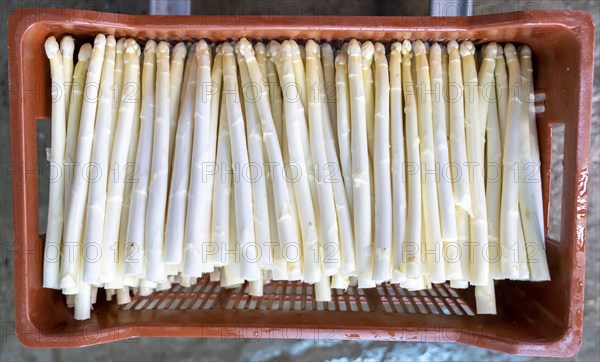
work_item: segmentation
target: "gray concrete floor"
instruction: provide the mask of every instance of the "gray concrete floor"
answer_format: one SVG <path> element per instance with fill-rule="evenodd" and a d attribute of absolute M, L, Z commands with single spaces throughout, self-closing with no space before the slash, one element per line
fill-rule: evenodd
<path fill-rule="evenodd" d="M 10 331 L 14 323 L 13 277 L 13 257 L 8 251 L 13 239 L 12 208 L 12 194 L 10 177 L 3 173 L 0 185 L 0 240 L 2 244 L 0 271 L 0 361 L 36 360 L 141 360 L 307 360 L 375 360 L 502 360 L 521 361 L 532 360 L 526 357 L 506 355 L 473 347 L 455 344 L 362 342 L 348 341 L 334 343 L 307 341 L 230 341 L 210 340 L 205 342 L 194 339 L 142 339 L 72 350 L 28 349 L 22 346 Z M 600 150 L 600 50 L 596 47 L 595 84 L 589 184 L 586 267 L 584 340 L 580 352 L 567 360 L 584 361 L 600 361 L 600 351 L 598 341 L 600 337 L 600 282 Z M 264 13 L 275 14 L 286 9 L 305 14 L 318 13 L 322 15 L 406 15 L 411 14 L 426 15 L 428 7 L 418 2 L 393 4 L 382 1 L 293 1 L 293 8 L 274 2 L 265 2 L 259 5 L 246 1 L 210 1 L 193 5 L 194 13 L 238 14 L 249 13 Z M 82 7 L 93 10 L 144 14 L 148 10 L 147 1 L 132 1 L 120 2 L 116 0 L 64 1 L 39 0 L 33 1 L 2 1 L 0 11 L 1 18 L 0 49 L 6 49 L 7 28 L 6 19 L 14 7 Z M 594 0 L 582 1 L 545 0 L 531 1 L 513 1 L 503 0 L 489 1 L 475 0 L 474 14 L 525 9 L 580 9 L 591 13 L 600 25 L 600 2 Z M 2 85 L 2 105 L 0 111 L 0 165 L 10 163 L 10 139 L 7 87 L 7 55 L 4 50 L 0 53 Z M 41 207 L 40 214 L 46 211 Z M 555 145 L 560 151 L 561 145 Z M 41 221 L 46 215 L 40 215 Z"/>

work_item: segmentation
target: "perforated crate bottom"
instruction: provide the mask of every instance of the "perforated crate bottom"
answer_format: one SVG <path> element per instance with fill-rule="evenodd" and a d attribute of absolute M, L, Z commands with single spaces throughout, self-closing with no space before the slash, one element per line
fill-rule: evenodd
<path fill-rule="evenodd" d="M 169 290 L 142 297 L 137 295 L 127 304 L 120 307 L 124 310 L 196 310 L 207 309 L 240 310 L 321 311 L 363 312 L 380 311 L 388 313 L 462 315 L 474 315 L 474 309 L 453 289 L 446 284 L 434 284 L 432 289 L 412 292 L 391 284 L 382 284 L 376 288 L 376 298 L 368 297 L 363 289 L 350 286 L 347 291 L 332 289 L 332 302 L 316 302 L 313 285 L 294 281 L 274 281 L 264 286 L 263 297 L 249 296 L 248 284 L 231 289 L 222 288 L 218 282 L 211 282 L 208 277 L 199 278 L 196 285 L 189 287 L 183 287 L 177 284 Z"/>

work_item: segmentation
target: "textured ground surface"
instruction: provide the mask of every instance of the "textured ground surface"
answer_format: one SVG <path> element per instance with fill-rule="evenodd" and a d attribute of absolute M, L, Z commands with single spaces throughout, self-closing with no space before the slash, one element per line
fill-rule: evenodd
<path fill-rule="evenodd" d="M 13 235 L 12 216 L 12 200 L 10 178 L 2 166 L 0 198 L 0 240 L 2 244 L 0 271 L 0 361 L 25 360 L 106 360 L 110 359 L 131 360 L 217 360 L 402 360 L 480 360 L 487 359 L 525 361 L 526 357 L 510 356 L 473 347 L 451 344 L 363 342 L 347 342 L 331 343 L 308 341 L 257 341 L 250 342 L 210 340 L 206 342 L 193 339 L 143 339 L 75 350 L 29 349 L 22 347 L 11 331 L 14 323 L 13 274 L 13 259 L 6 246 L 12 244 Z M 599 53 L 597 48 L 596 55 L 594 106 L 592 130 L 589 187 L 586 269 L 584 342 L 580 352 L 568 360 L 589 361 L 599 361 L 600 357 L 598 341 L 600 336 L 600 293 L 599 289 L 600 269 L 600 126 Z M 228 14 L 278 14 L 294 15 L 307 14 L 332 15 L 339 12 L 344 15 L 406 15 L 411 14 L 426 15 L 428 6 L 417 3 L 390 6 L 378 1 L 306 1 L 265 2 L 259 5 L 246 1 L 210 1 L 194 5 L 194 13 Z M 0 111 L 0 163 L 5 166 L 10 160 L 10 152 L 7 96 L 6 19 L 12 8 L 28 5 L 35 7 L 71 7 L 76 6 L 91 10 L 143 13 L 147 12 L 147 3 L 143 1 L 119 2 L 115 0 L 93 1 L 2 1 L 0 13 L 2 21 L 0 44 L 0 53 L 2 84 L 2 105 Z M 475 1 L 475 14 L 526 9 L 583 9 L 593 14 L 597 24 L 600 23 L 600 2 L 592 0 L 586 1 Z M 560 174 L 553 175 L 553 184 L 557 184 Z M 48 142 L 41 131 L 40 144 Z M 557 152 L 561 149 L 561 144 L 555 144 Z M 45 219 L 45 215 L 40 215 L 40 223 Z M 553 163 L 560 164 L 561 160 L 557 159 Z"/>

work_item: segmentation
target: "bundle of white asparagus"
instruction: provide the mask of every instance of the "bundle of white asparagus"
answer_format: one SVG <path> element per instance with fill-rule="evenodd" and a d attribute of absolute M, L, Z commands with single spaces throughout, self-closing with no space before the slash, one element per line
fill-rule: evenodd
<path fill-rule="evenodd" d="M 52 135 L 49 162 L 64 175 L 51 182 L 43 280 L 44 287 L 62 290 L 77 319 L 88 319 L 99 288 L 104 288 L 107 300 L 116 297 L 118 304 L 130 303 L 132 295 L 145 295 L 170 288 L 173 282 L 189 287 L 205 274 L 228 289 L 248 282 L 250 295 L 261 296 L 264 284 L 274 280 L 298 280 L 315 284 L 316 301 L 331 301 L 331 288 L 371 288 L 381 283 L 395 283 L 411 291 L 431 288 L 431 283 L 449 283 L 452 288 L 474 286 L 478 313 L 496 313 L 494 281 L 504 279 L 540 281 L 550 280 L 545 251 L 539 151 L 535 114 L 531 48 L 489 43 L 478 49 L 470 42 L 425 43 L 418 40 L 383 44 L 353 40 L 337 49 L 308 39 L 302 46 L 293 40 L 250 43 L 245 38 L 233 43 L 210 44 L 202 40 L 192 44 L 147 41 L 143 48 L 134 40 L 101 35 L 77 49 L 72 37 L 48 38 L 45 45 L 53 80 Z"/>

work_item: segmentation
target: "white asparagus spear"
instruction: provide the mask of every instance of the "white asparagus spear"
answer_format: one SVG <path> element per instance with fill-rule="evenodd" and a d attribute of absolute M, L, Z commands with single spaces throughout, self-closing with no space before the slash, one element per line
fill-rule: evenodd
<path fill-rule="evenodd" d="M 335 274 L 341 278 L 348 279 L 344 277 L 356 274 L 356 262 L 352 219 L 351 214 L 352 212 L 348 202 L 344 184 L 339 171 L 341 169 L 336 147 L 335 134 L 333 130 L 332 122 L 329 117 L 329 111 L 326 104 L 324 71 L 322 67 L 318 67 L 318 74 L 319 78 L 322 114 L 323 119 L 325 144 L 328 163 L 329 165 L 327 169 L 331 181 L 336 208 L 339 231 L 339 245 L 334 249 L 326 249 L 325 257 L 334 258 L 340 258 L 341 262 L 340 273 Z M 335 279 L 335 275 L 331 277 Z"/>
<path fill-rule="evenodd" d="M 421 216 L 422 212 L 421 197 L 422 192 L 421 187 L 421 175 L 420 171 L 421 159 L 419 151 L 419 145 L 418 118 L 416 100 L 416 89 L 413 79 L 411 61 L 412 51 L 412 44 L 406 39 L 402 45 L 402 84 L 404 97 L 406 122 L 406 158 L 407 164 L 406 169 L 408 202 L 407 205 L 407 230 L 405 244 L 405 249 L 401 252 L 404 255 L 406 275 L 409 278 L 414 278 L 422 275 L 421 260 L 421 237 L 422 221 Z"/>
<path fill-rule="evenodd" d="M 529 279 L 535 281 L 545 281 L 550 279 L 546 256 L 546 251 L 544 235 L 543 208 L 541 177 L 541 165 L 535 115 L 532 60 L 531 55 L 531 50 L 528 46 L 522 45 L 519 52 L 520 57 L 522 89 L 524 101 L 522 107 L 520 125 L 520 140 L 521 144 L 520 151 L 524 179 L 520 182 L 519 203 L 521 218 L 525 239 L 525 246 L 529 268 Z"/>
<path fill-rule="evenodd" d="M 373 252 L 372 248 L 371 199 L 370 193 L 371 187 L 368 142 L 368 124 L 366 114 L 362 62 L 362 53 L 359 43 L 353 39 L 348 45 L 348 67 L 351 113 L 351 137 L 352 169 L 354 224 L 355 247 L 357 260 L 357 271 L 359 279 L 359 287 L 375 286 L 372 281 L 373 269 Z"/>
<path fill-rule="evenodd" d="M 114 102 L 113 100 L 112 104 L 111 127 L 113 131 L 110 135 L 109 148 L 111 151 L 113 148 L 114 136 L 114 130 L 116 130 L 118 118 L 118 114 L 122 100 L 122 94 L 124 86 L 124 55 L 126 38 L 121 38 L 116 42 L 115 51 L 115 65 L 113 83 Z M 127 101 L 131 101 L 131 94 L 127 94 Z"/>
<path fill-rule="evenodd" d="M 111 155 L 108 182 L 108 194 L 106 204 L 106 214 L 103 227 L 103 254 L 108 257 L 102 259 L 102 274 L 106 283 L 112 282 L 119 277 L 117 264 L 122 264 L 123 260 L 119 255 L 118 250 L 123 250 L 124 244 L 119 245 L 120 228 L 127 228 L 121 217 L 123 211 L 123 204 L 126 182 L 131 182 L 124 173 L 127 169 L 127 165 L 134 126 L 137 122 L 136 115 L 140 100 L 141 86 L 139 82 L 140 74 L 139 46 L 132 38 L 125 42 L 124 66 L 125 70 L 122 82 L 125 93 L 120 105 Z M 129 96 L 133 95 L 132 100 Z"/>
<path fill-rule="evenodd" d="M 339 232 L 337 220 L 336 209 L 331 182 L 331 177 L 328 173 L 329 167 L 325 144 L 324 127 L 322 116 L 322 110 L 323 102 L 321 90 L 324 89 L 324 84 L 320 82 L 318 73 L 321 65 L 318 53 L 320 48 L 312 39 L 306 43 L 306 72 L 307 82 L 310 86 L 307 90 L 307 96 L 309 111 L 309 132 L 311 151 L 313 155 L 316 169 L 315 174 L 318 201 L 315 208 L 319 208 L 318 216 L 320 224 L 322 241 L 319 243 L 320 255 L 325 255 L 324 251 L 333 250 L 336 256 L 323 259 L 324 276 L 328 277 L 339 273 L 340 268 L 339 251 Z"/>
<path fill-rule="evenodd" d="M 374 51 L 374 46 L 372 42 L 368 41 L 361 45 L 362 56 L 362 70 L 365 98 L 365 106 L 368 144 L 369 153 L 369 157 L 373 159 L 374 147 L 374 117 L 375 113 L 374 94 L 374 83 L 372 66 Z"/>
<path fill-rule="evenodd" d="M 471 165 L 469 169 L 469 180 L 473 181 L 470 186 L 473 214 L 470 224 L 470 238 L 472 249 L 471 253 L 472 259 L 470 284 L 483 286 L 489 284 L 489 260 L 487 216 L 485 193 L 485 185 L 483 173 L 484 157 L 481 147 L 482 130 L 479 120 L 479 108 L 478 81 L 474 58 L 475 47 L 470 41 L 466 41 L 461 44 L 460 49 L 463 71 L 463 80 L 465 84 L 464 100 L 465 106 L 465 122 L 466 132 L 467 158 Z"/>
<path fill-rule="evenodd" d="M 228 261 L 228 251 L 230 235 L 230 218 L 234 217 L 230 207 L 231 204 L 232 182 L 231 145 L 229 127 L 227 119 L 227 110 L 225 104 L 225 94 L 222 92 L 219 119 L 218 141 L 216 159 L 216 170 L 213 197 L 212 220 L 212 236 L 211 238 L 215 248 L 215 254 L 213 260 L 215 267 L 227 265 Z M 214 61 L 222 61 L 222 55 L 218 51 Z"/>
<path fill-rule="evenodd" d="M 341 166 L 341 172 L 346 192 L 348 203 L 352 209 L 353 204 L 352 181 L 351 177 L 352 173 L 351 142 L 350 110 L 348 80 L 348 70 L 347 66 L 348 60 L 348 55 L 346 51 L 342 51 L 336 56 L 335 63 L 336 93 L 336 110 L 337 120 L 335 121 L 337 126 L 337 133 Z"/>
<path fill-rule="evenodd" d="M 258 280 L 260 272 L 258 261 L 253 219 L 252 200 L 252 186 L 248 178 L 241 175 L 234 181 L 234 192 L 237 238 L 241 254 L 240 271 L 240 277 L 249 281 Z M 224 42 L 222 46 L 223 54 L 223 72 L 224 92 L 226 92 L 226 101 L 227 113 L 231 138 L 232 152 L 232 163 L 236 165 L 234 169 L 239 173 L 248 166 L 249 162 L 247 148 L 247 143 L 244 129 L 245 125 L 240 103 L 235 93 L 239 87 L 237 76 L 236 64 L 232 45 Z"/>
<path fill-rule="evenodd" d="M 141 89 L 142 94 L 139 138 L 136 153 L 135 165 L 137 172 L 137 182 L 133 182 L 131 193 L 131 201 L 128 221 L 126 243 L 126 255 L 132 256 L 125 260 L 124 275 L 142 277 L 144 273 L 145 257 L 145 232 L 146 210 L 148 195 L 148 188 L 151 166 L 152 144 L 154 129 L 156 65 L 156 43 L 152 40 L 148 40 L 144 48 Z"/>
<path fill-rule="evenodd" d="M 329 116 L 334 134 L 337 134 L 337 114 L 336 101 L 337 95 L 335 75 L 335 68 L 333 51 L 332 46 L 328 43 L 324 43 L 320 45 L 321 51 L 321 58 L 325 82 L 324 89 L 326 97 Z"/>
<path fill-rule="evenodd" d="M 501 142 L 504 142 L 504 134 L 507 120 L 506 116 L 508 104 L 508 93 L 509 89 L 508 84 L 508 78 L 504 53 L 503 46 L 497 46 L 496 65 L 494 70 L 495 76 L 497 98 L 497 102 L 499 121 L 499 125 Z"/>
<path fill-rule="evenodd" d="M 212 143 L 211 134 L 212 99 L 213 93 L 211 88 L 206 86 L 211 80 L 211 54 L 207 43 L 202 40 L 198 43 L 196 50 L 198 72 L 195 97 L 194 130 L 187 209 L 184 254 L 184 275 L 199 277 L 205 272 L 210 272 L 214 270 L 212 256 L 209 252 L 211 246 L 211 214 L 213 183 L 209 181 L 209 173 L 214 174 L 214 159 L 211 155 L 212 148 L 216 148 L 216 139 Z M 245 167 L 241 163 L 235 167 Z"/>
<path fill-rule="evenodd" d="M 173 49 L 170 67 L 169 92 L 170 101 L 169 106 L 170 127 L 169 132 L 170 137 L 169 144 L 169 169 L 174 164 L 172 163 L 174 152 L 176 131 L 179 117 L 180 101 L 182 90 L 185 86 L 182 82 L 183 78 L 184 66 L 187 50 L 185 43 L 179 42 Z"/>
<path fill-rule="evenodd" d="M 434 135 L 432 113 L 431 83 L 428 63 L 423 42 L 418 40 L 412 45 L 416 57 L 417 87 L 417 109 L 419 120 L 420 155 L 423 169 L 422 175 L 423 185 L 423 214 L 428 217 L 424 219 L 426 248 L 425 258 L 431 282 L 436 283 L 441 283 L 445 281 L 445 265 L 444 261 L 437 187 L 437 180 Z"/>
<path fill-rule="evenodd" d="M 470 185 L 468 176 L 467 151 L 465 129 L 465 105 L 464 86 L 462 72 L 462 63 L 459 51 L 459 45 L 454 39 L 448 43 L 449 63 L 449 85 L 453 88 L 449 90 L 450 116 L 450 159 L 453 165 L 452 169 L 452 179 L 454 182 L 454 197 L 456 205 L 464 210 L 470 215 L 472 215 L 472 208 L 470 190 Z"/>
<path fill-rule="evenodd" d="M 315 283 L 315 302 L 332 302 L 332 297 L 330 279 L 332 279 L 328 276 L 323 276 L 319 282 Z M 307 55 L 308 57 L 308 50 Z"/>
<path fill-rule="evenodd" d="M 124 275 L 125 267 L 125 260 L 140 257 L 136 254 L 128 254 L 127 241 L 132 190 L 134 182 L 137 182 L 136 173 L 136 160 L 139 134 L 140 132 L 140 118 L 142 102 L 141 59 L 141 49 L 135 40 L 131 39 L 129 41 L 135 50 L 135 58 L 134 63 L 138 64 L 137 77 L 133 84 L 124 85 L 124 89 L 127 94 L 133 95 L 133 101 L 135 105 L 134 110 L 131 132 L 128 144 L 127 157 L 127 162 L 122 169 L 125 172 L 123 176 L 125 185 L 123 193 L 123 198 L 119 231 L 119 250 L 118 273 L 122 280 L 124 285 L 137 288 L 140 279 Z"/>
<path fill-rule="evenodd" d="M 533 172 L 529 172 L 532 183 L 536 185 L 532 189 L 532 196 L 536 211 L 538 221 L 538 225 L 543 236 L 544 231 L 543 208 L 543 203 L 541 181 L 541 165 L 539 143 L 537 129 L 535 105 L 535 97 L 533 79 L 533 69 L 531 49 L 528 45 L 522 45 L 519 50 L 519 55 L 521 64 L 523 88 L 524 106 L 525 112 L 528 116 L 529 132 L 529 149 L 531 160 L 535 166 Z M 545 243 L 540 246 L 545 249 Z"/>
<path fill-rule="evenodd" d="M 278 231 L 279 240 L 282 244 L 283 251 L 290 246 L 300 251 L 300 233 L 298 229 L 297 218 L 293 216 L 293 212 L 284 171 L 284 163 L 281 145 L 278 133 L 283 135 L 282 118 L 278 119 L 279 125 L 279 130 L 274 116 L 277 112 L 271 112 L 271 105 L 268 101 L 268 93 L 265 87 L 260 89 L 261 93 L 257 98 L 257 108 L 261 124 L 262 132 L 262 136 L 266 149 L 266 157 L 272 166 L 273 178 L 272 182 Z M 256 59 L 252 51 L 251 44 L 243 38 L 238 45 L 241 53 L 245 58 L 251 80 L 255 84 L 259 85 L 264 84 Z M 273 74 L 269 80 L 279 84 L 276 74 Z M 280 46 L 273 44 L 271 50 L 276 50 Z M 293 261 L 288 259 L 284 252 L 284 259 L 288 261 Z M 280 105 L 276 102 L 274 110 Z M 278 92 L 278 88 L 274 86 L 275 92 Z"/>
<path fill-rule="evenodd" d="M 287 268 L 285 260 L 283 259 L 282 246 L 279 239 L 273 187 L 273 169 L 270 163 L 266 164 L 264 175 L 267 181 L 267 196 L 269 223 L 268 221 L 269 234 L 272 249 L 273 261 L 272 273 L 281 279 L 283 273 Z M 277 91 L 268 81 L 269 71 L 276 71 L 273 63 L 270 64 L 271 69 L 269 69 L 266 48 L 262 42 L 257 42 L 254 46 L 254 50 L 256 58 L 261 75 L 262 82 L 261 86 L 267 89 L 264 90 L 260 89 L 260 96 L 267 94 L 273 119 L 275 110 L 273 106 L 274 98 L 273 91 L 280 92 L 276 95 L 281 103 L 281 95 L 280 86 Z M 265 162 L 269 162 L 266 144 L 263 141 L 263 146 L 265 154 Z M 275 79 L 277 86 L 279 85 L 278 81 Z M 277 134 L 278 140 L 281 134 Z"/>
<path fill-rule="evenodd" d="M 519 184 L 518 180 L 520 155 L 520 121 L 522 106 L 517 90 L 521 87 L 520 77 L 521 73 L 520 66 L 515 47 L 511 44 L 505 44 L 504 51 L 508 67 L 509 83 L 508 101 L 506 114 L 505 135 L 503 142 L 503 165 L 500 228 L 501 266 L 504 278 L 515 279 L 519 274 L 519 267 L 516 254 L 518 242 L 519 210 Z"/>
<path fill-rule="evenodd" d="M 446 129 L 447 133 L 446 134 L 447 139 L 449 139 L 450 123 L 450 111 L 449 92 L 450 88 L 449 81 L 449 55 L 447 47 L 443 44 L 439 44 L 442 54 L 442 83 L 443 81 L 442 94 L 443 98 L 445 107 Z"/>
<path fill-rule="evenodd" d="M 486 162 L 486 198 L 488 223 L 490 270 L 490 278 L 497 279 L 503 279 L 501 264 L 499 237 L 500 225 L 500 214 L 502 178 L 502 150 L 498 117 L 496 88 L 494 83 L 487 94 L 490 98 L 490 103 L 488 109 L 486 128 Z"/>
<path fill-rule="evenodd" d="M 63 82 L 64 86 L 63 90 L 64 92 L 61 97 L 65 103 L 65 121 L 68 120 L 68 115 L 72 90 L 73 82 L 73 71 L 74 73 L 73 55 L 75 46 L 73 37 L 69 36 L 65 36 L 61 39 L 60 46 L 60 51 L 62 56 L 63 70 Z"/>
<path fill-rule="evenodd" d="M 64 160 L 65 171 L 64 198 L 64 206 L 65 208 L 64 215 L 68 215 L 68 209 L 70 205 L 71 191 L 74 175 L 73 173 L 76 156 L 79 126 L 80 121 L 87 71 L 92 51 L 92 47 L 88 42 L 80 47 L 78 54 L 78 60 L 74 71 L 69 110 L 67 121 L 66 142 L 66 146 Z"/>
<path fill-rule="evenodd" d="M 244 56 L 240 51 L 238 42 L 237 57 L 238 66 L 241 79 L 241 84 L 245 111 L 246 131 L 246 135 L 248 142 L 248 147 L 249 159 L 251 164 L 249 176 L 252 181 L 252 193 L 254 220 L 254 226 L 255 236 L 257 241 L 259 264 L 262 269 L 271 269 L 273 265 L 269 221 L 266 175 L 265 172 L 265 162 L 263 135 L 262 129 L 257 108 L 258 97 L 261 97 L 260 89 L 263 85 L 259 83 L 253 83 L 250 78 L 247 64 Z M 262 287 L 262 280 L 258 280 L 253 284 L 260 284 Z M 252 47 L 247 50 L 251 51 Z"/>
<path fill-rule="evenodd" d="M 105 281 L 102 277 L 102 267 L 104 257 L 114 262 L 114 253 L 117 249 L 115 245 L 109 245 L 103 234 L 106 206 L 108 171 L 110 156 L 109 143 L 110 139 L 112 118 L 112 102 L 114 102 L 114 81 L 115 51 L 116 41 L 113 35 L 107 37 L 101 78 L 98 110 L 96 118 L 91 159 L 92 165 L 95 165 L 95 171 L 94 182 L 91 182 L 89 187 L 86 226 L 86 230 L 84 238 L 84 258 L 83 281 L 87 283 L 104 283 Z"/>
<path fill-rule="evenodd" d="M 402 44 L 396 41 L 391 47 L 389 67 L 390 89 L 391 150 L 392 158 L 391 170 L 392 180 L 392 229 L 393 271 L 405 275 L 406 271 L 404 260 L 404 254 L 407 225 L 406 183 L 405 176 L 405 151 L 403 105 L 401 64 L 402 50 Z"/>
<path fill-rule="evenodd" d="M 389 69 L 384 45 L 376 42 L 375 46 L 374 59 L 376 67 L 375 76 L 375 82 L 374 153 L 373 162 L 375 189 L 375 239 L 374 266 L 373 279 L 377 282 L 387 281 L 391 279 L 392 263 L 392 223 L 393 217 L 390 160 L 390 86 Z"/>
<path fill-rule="evenodd" d="M 65 289 L 73 289 L 78 287 L 80 261 L 81 255 L 81 242 L 83 230 L 86 199 L 89 182 L 90 165 L 89 164 L 91 156 L 96 112 L 98 101 L 98 93 L 106 42 L 106 37 L 100 33 L 95 39 L 87 74 L 85 91 L 81 113 L 79 132 L 78 137 L 74 178 L 72 186 L 70 203 L 66 220 L 61 269 L 61 279 L 60 288 Z"/>
<path fill-rule="evenodd" d="M 195 43 L 190 49 L 187 63 L 188 75 L 183 91 L 183 102 L 181 108 L 178 112 L 178 117 L 171 177 L 171 185 L 169 191 L 169 199 L 167 212 L 166 231 L 165 260 L 166 265 L 181 264 L 183 261 L 184 237 L 187 203 L 187 197 L 190 173 L 190 163 L 192 151 L 193 133 L 194 126 L 193 122 L 198 70 Z"/>
<path fill-rule="evenodd" d="M 170 115 L 169 111 L 170 95 L 169 90 L 170 68 L 170 48 L 167 42 L 162 41 L 158 45 L 156 51 L 156 64 L 157 68 L 156 79 L 156 99 L 150 180 L 148 188 L 148 196 L 146 216 L 146 260 L 145 279 L 159 283 L 165 281 L 166 277 L 164 258 L 164 223 L 167 203 L 168 187 L 170 127 Z"/>
<path fill-rule="evenodd" d="M 75 297 L 74 307 L 74 318 L 77 320 L 85 320 L 90 319 L 92 306 L 91 303 L 91 285 L 84 282 L 80 288 L 80 290 Z"/>
<path fill-rule="evenodd" d="M 451 180 L 445 171 L 450 165 L 447 136 L 446 121 L 446 102 L 443 91 L 444 87 L 442 60 L 442 48 L 438 43 L 434 43 L 430 49 L 430 68 L 431 80 L 434 94 L 432 98 L 433 106 L 433 119 L 436 169 L 438 169 L 440 174 L 439 181 L 437 184 L 442 238 L 443 242 L 443 257 L 447 266 L 446 275 L 447 279 L 455 279 L 461 275 L 460 264 L 449 261 L 456 259 L 450 257 L 449 253 L 452 247 L 450 244 L 456 245 L 457 236 L 456 223 L 455 203 Z"/>
<path fill-rule="evenodd" d="M 478 71 L 479 109 L 479 116 L 482 134 L 480 143 L 481 148 L 480 152 L 483 154 L 485 151 L 485 144 L 486 124 L 489 106 L 495 91 L 494 73 L 496 61 L 497 49 L 498 47 L 495 41 L 484 45 L 479 53 L 481 54 L 482 58 L 481 64 Z"/>
<path fill-rule="evenodd" d="M 281 66 L 282 89 L 288 89 L 288 94 L 284 98 L 285 124 L 290 162 L 296 173 L 293 184 L 303 241 L 302 248 L 304 263 L 304 282 L 315 283 L 321 279 L 321 261 L 319 257 L 316 216 L 309 184 L 308 169 L 305 160 L 305 149 L 300 138 L 302 118 L 298 106 L 300 97 L 294 85 L 296 81 L 292 64 L 292 47 L 289 41 L 285 41 L 281 47 L 279 56 L 276 60 Z"/>
<path fill-rule="evenodd" d="M 56 173 L 50 181 L 50 185 L 47 228 L 44 253 L 43 287 L 57 289 L 60 285 L 60 265 L 61 241 L 63 236 L 64 208 L 64 185 L 63 168 L 66 143 L 66 116 L 65 103 L 63 99 L 65 85 L 63 63 L 59 50 L 59 46 L 54 37 L 49 37 L 45 43 L 46 54 L 50 62 L 52 83 L 51 147 L 48 153 L 51 167 Z"/>

